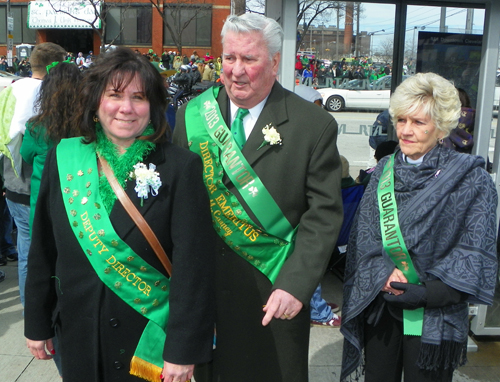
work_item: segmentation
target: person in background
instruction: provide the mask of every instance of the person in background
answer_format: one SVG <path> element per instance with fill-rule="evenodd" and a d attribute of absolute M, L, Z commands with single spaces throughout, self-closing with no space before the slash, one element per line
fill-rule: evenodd
<path fill-rule="evenodd" d="M 28 77 L 32 76 L 32 67 L 30 62 L 30 58 L 23 58 L 20 63 L 19 66 L 19 75 L 22 77 Z"/>
<path fill-rule="evenodd" d="M 22 304 L 24 307 L 28 255 L 30 244 L 29 220 L 30 216 L 30 197 L 32 166 L 22 160 L 20 150 L 28 119 L 37 113 L 35 103 L 42 81 L 47 73 L 46 67 L 55 61 L 63 61 L 66 53 L 64 49 L 55 43 L 42 43 L 36 45 L 32 52 L 31 57 L 33 72 L 33 76 L 15 82 L 9 87 L 0 93 L 0 104 L 5 111 L 0 126 L 1 136 L 7 138 L 0 142 L 0 151 L 4 154 L 3 163 L 3 172 L 6 203 L 18 229 L 17 239 L 19 286 L 19 290 Z"/>
<path fill-rule="evenodd" d="M 203 178 L 210 198 L 218 239 L 216 245 L 216 344 L 213 363 L 196 366 L 196 382 L 250 382 L 307 381 L 310 322 L 309 301 L 325 272 L 342 223 L 341 165 L 336 144 L 339 126 L 329 113 L 285 89 L 277 81 L 284 32 L 275 20 L 256 14 L 247 13 L 240 16 L 231 15 L 226 20 L 221 32 L 223 51 L 223 87 L 212 87 L 178 110 L 173 142 L 198 153 L 204 159 L 205 171 Z"/>
<path fill-rule="evenodd" d="M 310 301 L 311 321 L 311 325 L 315 326 L 339 328 L 341 324 L 341 318 L 336 313 L 340 312 L 340 307 L 334 303 L 328 303 L 322 296 L 322 288 L 320 283 L 314 292 Z M 322 108 L 322 96 L 317 90 L 311 87 L 302 85 L 295 86 L 294 93 L 298 95 L 307 101 L 315 103 Z M 342 163 L 342 182 L 344 182 L 344 174 L 346 171 L 349 176 L 349 169 L 347 160 L 342 155 L 340 156 Z M 347 164 L 347 171 L 345 168 L 345 164 Z"/>
<path fill-rule="evenodd" d="M 85 58 L 84 60 L 83 53 L 81 52 L 79 52 L 75 60 L 76 65 L 80 68 L 83 67 L 83 66 L 85 62 Z"/>
<path fill-rule="evenodd" d="M 207 63 L 204 70 L 202 80 L 204 82 L 215 82 L 215 74 L 214 65 L 211 61 L 210 63 Z"/>
<path fill-rule="evenodd" d="M 451 82 L 433 73 L 418 73 L 401 83 L 391 97 L 389 111 L 396 130 L 400 148 L 395 154 L 381 159 L 371 177 L 353 223 L 347 254 L 344 289 L 342 333 L 344 338 L 341 382 L 360 374 L 364 365 L 365 381 L 400 381 L 403 371 L 406 382 L 451 381 L 454 370 L 466 362 L 469 324 L 468 303 L 492 305 L 497 280 L 498 262 L 496 247 L 496 224 L 497 192 L 491 177 L 484 168 L 486 163 L 482 157 L 458 153 L 439 144 L 458 123 L 461 107 L 457 91 Z"/>
<path fill-rule="evenodd" d="M 25 307 L 25 290 L 28 268 L 28 253 L 31 245 L 30 230 L 30 203 L 32 166 L 23 160 L 20 154 L 20 148 L 24 137 L 27 120 L 38 113 L 36 102 L 41 84 L 47 73 L 47 66 L 55 62 L 63 61 L 66 54 L 65 50 L 57 44 L 47 42 L 36 45 L 31 54 L 33 73 L 32 77 L 16 81 L 11 86 L 0 93 L 0 107 L 6 111 L 0 124 L 0 136 L 9 138 L 0 142 L 0 150 L 4 156 L 3 161 L 3 172 L 6 202 L 17 228 L 18 269 L 19 289 L 22 307 Z M 55 361 L 61 375 L 59 358 Z"/>
<path fill-rule="evenodd" d="M 5 57 L 6 56 L 1 56 L 0 59 L 0 70 L 2 71 L 6 71 L 8 64 L 7 66 L 7 61 Z"/>
<path fill-rule="evenodd" d="M 42 178 L 33 227 L 33 245 L 30 252 L 25 315 L 25 333 L 28 347 L 36 359 L 50 359 L 53 346 L 52 338 L 56 331 L 60 342 L 64 382 L 115 381 L 138 381 L 138 377 L 152 381 L 186 381 L 191 378 L 194 364 L 211 360 L 214 333 L 213 274 L 214 233 L 211 224 L 209 201 L 202 180 L 202 162 L 198 156 L 169 143 L 165 115 L 167 99 L 161 76 L 146 59 L 127 48 L 119 47 L 113 51 L 101 54 L 85 75 L 79 90 L 80 104 L 75 117 L 82 137 L 64 139 L 48 153 Z M 153 249 L 125 209 L 107 178 L 115 180 L 153 231 L 165 253 Z M 164 265 L 167 256 L 171 264 L 170 278 Z"/>
<path fill-rule="evenodd" d="M 219 79 L 220 77 L 221 72 L 222 68 L 222 61 L 221 57 L 217 57 L 215 64 L 214 62 L 215 76 L 215 81 Z"/>
<path fill-rule="evenodd" d="M 302 73 L 302 84 L 306 86 L 312 86 L 313 80 L 313 74 L 311 70 L 310 65 L 307 65 L 304 69 Z"/>
<path fill-rule="evenodd" d="M 166 71 L 170 69 L 170 56 L 165 50 L 162 54 L 161 59 L 162 64 Z"/>
<path fill-rule="evenodd" d="M 0 266 L 5 266 L 9 260 L 13 262 L 18 260 L 18 255 L 17 250 L 13 242 L 12 236 L 13 230 L 13 219 L 11 215 L 5 200 L 3 183 L 3 179 L 4 178 L 0 177 L 0 189 L 2 193 L 0 196 Z"/>
<path fill-rule="evenodd" d="M 473 134 L 474 136 L 474 128 L 476 111 L 472 108 L 470 99 L 467 93 L 462 88 L 457 88 L 461 104 L 461 112 L 457 127 L 456 127 L 451 131 L 449 136 L 444 139 L 443 145 L 456 151 L 471 154 L 474 143 Z"/>
<path fill-rule="evenodd" d="M 35 103 L 38 114 L 29 119 L 26 125 L 26 129 L 20 152 L 24 160 L 34 168 L 31 177 L 30 214 L 30 233 L 31 231 L 42 174 L 48 150 L 59 143 L 62 139 L 75 136 L 78 122 L 74 120 L 78 104 L 79 95 L 78 90 L 82 75 L 77 66 L 70 62 L 55 62 L 47 68 L 47 73 L 41 86 Z"/>
<path fill-rule="evenodd" d="M 393 154 L 395 150 L 398 145 L 398 141 L 386 141 L 379 143 L 375 151 L 374 157 L 377 164 L 383 157 L 388 155 Z M 356 179 L 356 184 L 361 184 L 366 187 L 368 185 L 371 175 L 377 166 L 364 170 L 361 169 L 357 178 Z"/>

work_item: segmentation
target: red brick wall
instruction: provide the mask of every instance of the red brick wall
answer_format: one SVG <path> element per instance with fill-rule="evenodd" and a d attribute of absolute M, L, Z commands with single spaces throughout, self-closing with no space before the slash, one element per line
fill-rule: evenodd
<path fill-rule="evenodd" d="M 230 0 L 199 0 L 200 3 L 209 3 L 213 4 L 212 15 L 212 34 L 211 38 L 212 42 L 211 46 L 187 47 L 183 49 L 183 53 L 189 57 L 195 49 L 200 56 L 204 56 L 208 51 L 214 57 L 219 56 L 222 52 L 222 48 L 220 40 L 220 31 L 225 20 L 230 13 Z M 177 50 L 177 47 L 171 46 L 163 46 L 163 21 L 157 10 L 153 6 L 152 13 L 152 42 L 151 46 L 128 46 L 133 49 L 137 49 L 142 53 L 147 53 L 149 49 L 153 49 L 153 51 L 159 55 L 165 50 Z M 41 29 L 36 31 L 36 43 L 47 42 L 47 32 Z M 101 43 L 98 33 L 94 33 L 93 49 L 95 53 L 99 52 Z M 0 55 L 6 55 L 6 44 L 0 44 Z M 11 4 L 20 3 L 26 4 L 26 0 L 11 0 Z M 150 3 L 150 0 L 135 0 L 136 3 Z M 117 0 L 117 2 L 131 2 L 128 0 Z"/>

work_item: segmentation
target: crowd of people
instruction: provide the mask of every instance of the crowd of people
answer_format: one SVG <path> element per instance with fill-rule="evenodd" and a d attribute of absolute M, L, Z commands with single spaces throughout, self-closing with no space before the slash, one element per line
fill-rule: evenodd
<path fill-rule="evenodd" d="M 404 370 L 405 381 L 451 381 L 454 370 L 465 363 L 468 327 L 467 303 L 491 304 L 498 276 L 496 189 L 481 157 L 459 152 L 442 143 L 459 124 L 464 105 L 450 81 L 432 73 L 416 74 L 402 83 L 391 97 L 389 115 L 399 139 L 377 153 L 378 165 L 367 173 L 361 201 L 354 215 L 347 249 L 342 308 L 321 298 L 320 285 L 343 227 L 344 191 L 357 185 L 337 147 L 338 125 L 309 87 L 290 93 L 277 80 L 284 31 L 275 20 L 255 13 L 228 17 L 221 30 L 223 57 L 181 56 L 169 51 L 159 57 L 151 50 L 146 57 L 122 46 L 96 56 L 85 71 L 78 70 L 84 53 L 74 59 L 56 43 L 36 44 L 30 58 L 32 74 L 0 92 L 0 108 L 5 111 L 0 127 L 6 202 L 17 226 L 19 283 L 28 349 L 36 359 L 54 360 L 64 381 L 148 381 L 186 382 L 194 376 L 197 382 L 307 381 L 310 324 L 341 329 L 344 339 L 341 381 L 354 380 L 364 373 L 366 381 L 399 381 Z M 187 65 L 203 79 L 221 75 L 221 86 L 213 86 L 178 109 L 173 137 L 166 119 L 167 91 L 159 69 L 172 68 L 185 75 Z M 309 76 L 317 63 L 309 61 L 302 70 Z M 355 72 L 366 76 L 361 63 Z"/>
<path fill-rule="evenodd" d="M 301 84 L 317 87 L 331 87 L 341 83 L 345 80 L 348 81 L 355 79 L 366 79 L 371 83 L 383 77 L 392 73 L 392 68 L 391 64 L 378 64 L 373 62 L 371 58 L 365 57 L 356 57 L 344 58 L 340 61 L 321 60 L 321 59 L 314 58 L 304 55 L 297 55 L 295 63 L 295 76 Z M 404 68 L 404 74 L 414 73 L 412 63 L 405 63 Z"/>

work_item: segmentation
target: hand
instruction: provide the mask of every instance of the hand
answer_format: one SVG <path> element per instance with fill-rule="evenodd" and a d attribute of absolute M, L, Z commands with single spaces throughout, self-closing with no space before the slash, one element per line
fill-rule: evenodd
<path fill-rule="evenodd" d="M 291 294 L 285 291 L 280 289 L 275 289 L 272 293 L 268 300 L 266 306 L 262 309 L 266 313 L 262 321 L 262 326 L 267 326 L 273 317 L 277 319 L 287 319 L 289 320 L 293 318 L 299 313 L 303 306 L 303 304 Z"/>
<path fill-rule="evenodd" d="M 50 360 L 55 353 L 53 344 L 52 339 L 37 341 L 26 339 L 27 346 L 33 356 L 37 359 L 46 360 Z M 47 351 L 50 353 L 48 355 Z"/>
<path fill-rule="evenodd" d="M 399 308 L 409 310 L 414 310 L 420 308 L 425 307 L 427 303 L 427 290 L 425 285 L 412 284 L 406 283 L 392 282 L 391 287 L 403 291 L 403 292 L 400 296 L 395 295 L 385 294 L 384 299 L 390 304 Z"/>
<path fill-rule="evenodd" d="M 406 278 L 402 272 L 397 268 L 394 268 L 393 272 L 392 273 L 387 280 L 386 283 L 382 289 L 382 291 L 394 294 L 395 295 L 399 295 L 403 293 L 402 291 L 391 287 L 391 282 L 406 283 L 408 282 Z"/>
<path fill-rule="evenodd" d="M 163 370 L 162 375 L 164 382 L 184 382 L 188 381 L 192 378 L 194 369 L 194 365 L 179 365 L 170 363 L 165 361 Z"/>

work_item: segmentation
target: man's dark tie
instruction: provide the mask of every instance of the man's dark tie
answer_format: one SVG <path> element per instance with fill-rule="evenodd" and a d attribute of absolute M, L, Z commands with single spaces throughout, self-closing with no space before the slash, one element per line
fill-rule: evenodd
<path fill-rule="evenodd" d="M 232 124 L 231 129 L 232 132 L 234 136 L 236 143 L 240 146 L 238 147 L 243 148 L 244 144 L 245 144 L 246 140 L 245 132 L 243 124 L 243 119 L 249 112 L 249 110 L 241 108 L 240 107 L 237 111 L 236 117 Z"/>

